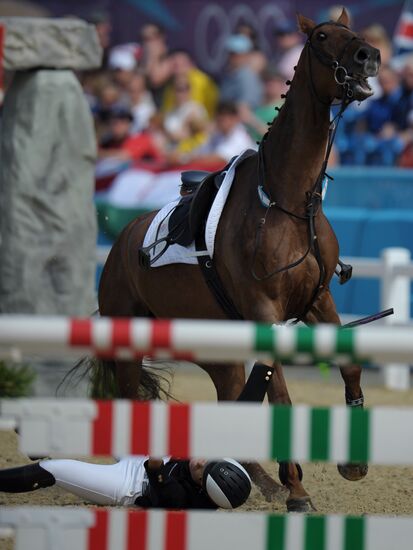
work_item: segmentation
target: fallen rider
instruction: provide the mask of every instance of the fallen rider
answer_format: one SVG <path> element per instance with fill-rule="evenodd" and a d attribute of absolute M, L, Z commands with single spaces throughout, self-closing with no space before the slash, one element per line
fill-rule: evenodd
<path fill-rule="evenodd" d="M 15 468 L 0 470 L 0 491 L 12 493 L 28 492 L 56 485 L 90 502 L 101 505 L 136 506 L 147 508 L 168 508 L 177 509 L 200 508 L 214 509 L 221 508 L 232 509 L 240 506 L 248 499 L 251 489 L 251 479 L 242 465 L 229 457 L 215 462 L 201 459 L 182 460 L 169 457 L 161 459 L 152 458 L 147 456 L 128 456 L 120 459 L 117 463 L 108 465 L 93 464 L 69 459 L 53 459 Z M 246 384 L 237 401 L 242 402 L 262 402 L 274 369 L 258 361 L 254 366 Z"/>
<path fill-rule="evenodd" d="M 111 465 L 101 465 L 66 459 L 43 460 L 38 463 L 0 471 L 0 491 L 12 493 L 28 492 L 56 485 L 92 503 L 103 505 L 126 506 L 137 506 L 147 508 L 162 508 L 183 509 L 194 508 L 213 509 L 222 508 L 231 509 L 242 505 L 247 499 L 251 490 L 251 480 L 245 469 L 236 461 L 229 458 L 218 461 L 208 461 L 200 459 L 182 460 L 171 458 L 157 459 L 141 456 L 128 456 Z"/>

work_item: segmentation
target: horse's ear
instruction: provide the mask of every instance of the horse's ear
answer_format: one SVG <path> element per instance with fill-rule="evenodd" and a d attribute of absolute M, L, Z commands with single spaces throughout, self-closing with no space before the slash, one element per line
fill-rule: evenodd
<path fill-rule="evenodd" d="M 297 14 L 297 20 L 299 29 L 304 33 L 308 35 L 312 32 L 313 29 L 316 25 L 316 23 L 310 19 L 298 13 Z"/>
<path fill-rule="evenodd" d="M 337 20 L 337 23 L 344 25 L 347 27 L 350 27 L 350 18 L 348 13 L 345 7 L 343 7 L 341 14 Z"/>

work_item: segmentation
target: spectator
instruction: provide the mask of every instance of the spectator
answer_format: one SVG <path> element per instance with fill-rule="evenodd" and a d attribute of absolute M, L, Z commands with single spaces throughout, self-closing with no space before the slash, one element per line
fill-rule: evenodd
<path fill-rule="evenodd" d="M 403 167 L 413 168 L 413 55 L 410 55 L 405 58 L 404 65 L 401 71 L 401 98 L 397 105 L 393 114 L 393 120 L 399 130 L 402 137 L 405 143 L 405 148 L 401 155 L 399 165 Z"/>
<path fill-rule="evenodd" d="M 257 148 L 251 139 L 242 123 L 238 112 L 237 105 L 233 102 L 222 102 L 217 106 L 217 111 L 215 129 L 206 143 L 194 154 L 181 157 L 181 162 L 208 162 L 212 164 L 220 163 L 224 164 L 229 162 L 231 158 L 249 148 Z"/>
<path fill-rule="evenodd" d="M 157 162 L 161 162 L 164 158 L 153 140 L 150 132 L 143 132 L 136 134 L 131 133 L 133 118 L 132 111 L 123 107 L 118 107 L 111 112 L 109 120 L 109 133 L 101 139 L 99 146 L 99 159 L 105 159 L 110 158 L 121 161 L 129 161 L 148 160 Z"/>
<path fill-rule="evenodd" d="M 191 99 L 191 91 L 189 79 L 184 76 L 175 78 L 173 84 L 173 95 L 175 99 L 175 107 L 166 113 L 164 119 L 164 128 L 167 135 L 170 140 L 179 150 L 188 152 L 202 144 L 206 138 L 206 130 L 208 119 L 207 111 L 203 105 Z"/>
<path fill-rule="evenodd" d="M 102 135 L 108 131 L 108 127 L 110 115 L 112 113 L 113 109 L 121 105 L 121 89 L 112 81 L 108 81 L 97 90 L 97 95 L 95 99 L 95 103 L 92 109 L 94 116 L 97 135 L 99 140 Z"/>
<path fill-rule="evenodd" d="M 214 116 L 218 99 L 218 89 L 214 81 L 205 73 L 195 66 L 190 54 L 185 49 L 177 49 L 170 53 L 171 70 L 172 78 L 186 78 L 189 82 L 191 99 L 203 105 L 211 118 Z M 173 108 L 176 102 L 176 98 L 174 92 L 173 82 L 171 81 L 165 89 L 162 105 L 163 111 L 167 111 Z"/>
<path fill-rule="evenodd" d="M 153 23 L 147 23 L 141 28 L 140 35 L 140 39 L 143 49 L 142 66 L 148 80 L 148 85 L 154 99 L 156 106 L 160 106 L 162 101 L 162 97 L 164 89 L 172 74 L 171 65 L 171 61 L 168 55 L 168 48 L 166 40 L 166 35 L 164 30 L 160 25 Z"/>
<path fill-rule="evenodd" d="M 226 49 L 229 55 L 228 60 L 228 69 L 221 82 L 220 91 L 220 99 L 223 101 L 231 101 L 238 104 L 245 103 L 253 110 L 261 104 L 263 92 L 261 78 L 250 68 L 248 55 L 252 50 L 253 45 L 250 39 L 244 35 L 231 35 L 226 42 Z"/>
<path fill-rule="evenodd" d="M 248 37 L 251 41 L 253 46 L 251 50 L 248 55 L 248 63 L 252 70 L 258 74 L 261 74 L 264 70 L 267 64 L 267 59 L 265 55 L 262 51 L 259 46 L 257 33 L 255 28 L 250 24 L 245 21 L 241 21 L 237 26 L 235 30 L 235 34 L 244 35 Z"/>
<path fill-rule="evenodd" d="M 127 89 L 129 96 L 131 109 L 133 116 L 132 132 L 135 133 L 140 132 L 148 128 L 151 117 L 155 114 L 156 108 L 151 94 L 147 88 L 145 76 L 142 72 L 137 71 L 133 75 L 128 85 Z"/>
<path fill-rule="evenodd" d="M 94 25 L 97 33 L 99 42 L 102 48 L 105 55 L 110 45 L 110 41 L 111 37 L 112 27 L 110 19 L 109 14 L 103 10 L 94 10 L 88 15 L 87 20 L 90 24 Z"/>
<path fill-rule="evenodd" d="M 114 81 L 122 88 L 125 98 L 125 102 L 128 94 L 127 89 L 133 77 L 139 59 L 142 53 L 140 46 L 136 43 L 131 43 L 127 44 L 123 44 L 115 47 L 110 50 L 108 64 L 109 68 L 112 72 Z"/>
<path fill-rule="evenodd" d="M 297 64 L 303 48 L 303 43 L 301 35 L 298 30 L 296 23 L 289 21 L 285 21 L 279 23 L 275 29 L 276 49 L 271 64 L 285 79 L 292 79 L 294 74 L 294 68 Z"/>
<path fill-rule="evenodd" d="M 261 139 L 268 129 L 268 123 L 272 121 L 278 114 L 276 107 L 281 107 L 284 101 L 281 97 L 287 90 L 287 86 L 282 75 L 272 69 L 268 69 L 263 73 L 264 91 L 264 101 L 255 111 L 251 111 L 246 105 L 240 106 L 240 113 L 242 120 L 246 125 L 251 136 L 254 141 Z"/>
<path fill-rule="evenodd" d="M 380 97 L 371 100 L 367 108 L 359 113 L 359 118 L 355 122 L 355 131 L 347 137 L 347 147 L 343 147 L 341 141 L 342 162 L 360 165 L 369 164 L 391 166 L 395 164 L 397 159 L 404 147 L 404 142 L 398 133 L 395 125 L 392 121 L 394 111 L 400 100 L 401 94 L 400 82 L 397 73 L 389 66 L 382 66 L 379 75 L 379 83 L 382 93 Z"/>
<path fill-rule="evenodd" d="M 108 14 L 102 10 L 94 10 L 86 18 L 87 22 L 95 26 L 99 42 L 103 51 L 102 62 L 99 68 L 82 71 L 78 71 L 77 75 L 81 84 L 87 101 L 93 111 L 96 105 L 98 92 L 107 82 L 107 75 L 108 53 L 110 42 L 112 26 Z"/>
<path fill-rule="evenodd" d="M 392 120 L 395 124 L 398 130 L 403 132 L 407 130 L 410 124 L 413 111 L 413 54 L 405 58 L 404 64 L 401 70 L 401 93 L 400 98 L 393 112 Z"/>

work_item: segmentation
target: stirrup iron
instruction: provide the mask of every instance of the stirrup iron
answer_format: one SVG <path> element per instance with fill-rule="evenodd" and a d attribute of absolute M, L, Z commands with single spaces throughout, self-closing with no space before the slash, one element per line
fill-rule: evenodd
<path fill-rule="evenodd" d="M 338 260 L 338 263 L 341 269 L 339 272 L 337 268 L 335 271 L 336 274 L 339 278 L 339 282 L 341 286 L 350 280 L 352 276 L 352 269 L 353 269 L 352 265 L 348 264 L 344 264 L 341 260 Z"/>

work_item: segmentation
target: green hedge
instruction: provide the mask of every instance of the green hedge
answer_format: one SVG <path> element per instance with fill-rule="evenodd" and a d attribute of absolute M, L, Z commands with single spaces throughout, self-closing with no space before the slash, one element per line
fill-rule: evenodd
<path fill-rule="evenodd" d="M 26 365 L 19 365 L 7 363 L 3 361 L 0 361 L 0 397 L 5 397 L 9 398 L 16 397 L 22 397 L 30 395 L 32 386 L 35 376 L 33 369 Z"/>

